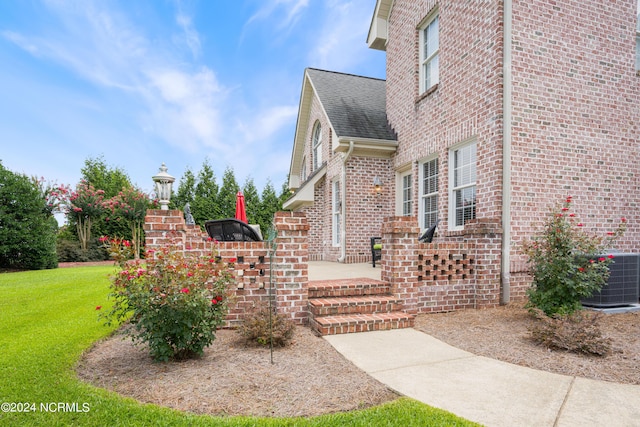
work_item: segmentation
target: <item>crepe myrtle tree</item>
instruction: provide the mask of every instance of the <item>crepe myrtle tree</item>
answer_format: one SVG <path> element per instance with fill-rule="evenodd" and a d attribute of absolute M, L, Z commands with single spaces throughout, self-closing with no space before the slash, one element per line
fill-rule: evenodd
<path fill-rule="evenodd" d="M 83 251 L 86 251 L 91 237 L 92 224 L 101 217 L 106 210 L 104 202 L 104 190 L 97 190 L 85 180 L 81 180 L 74 191 L 70 191 L 66 209 L 66 213 L 69 223 L 75 223 L 79 240 Z"/>
<path fill-rule="evenodd" d="M 104 219 L 111 221 L 119 221 L 124 223 L 128 226 L 131 236 L 132 251 L 135 259 L 139 259 L 144 234 L 143 227 L 145 217 L 147 209 L 151 208 L 157 205 L 157 200 L 153 200 L 151 197 L 141 190 L 131 186 L 127 188 L 123 188 L 117 195 L 104 202 L 104 206 L 111 214 Z"/>

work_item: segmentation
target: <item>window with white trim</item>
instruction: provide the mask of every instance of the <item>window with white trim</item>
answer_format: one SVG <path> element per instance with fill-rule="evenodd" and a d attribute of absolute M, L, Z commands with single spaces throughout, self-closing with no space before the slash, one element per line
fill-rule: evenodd
<path fill-rule="evenodd" d="M 419 79 L 420 77 L 420 94 L 424 93 L 439 82 L 439 16 L 437 12 L 431 15 L 419 29 L 419 35 L 420 54 L 419 58 L 420 64 Z"/>
<path fill-rule="evenodd" d="M 342 212 L 341 185 L 340 180 L 332 181 L 332 190 L 333 195 L 332 200 L 332 241 L 334 246 L 339 246 L 341 242 L 341 226 Z"/>
<path fill-rule="evenodd" d="M 411 216 L 413 209 L 413 198 L 412 194 L 413 190 L 413 183 L 411 171 L 409 171 L 401 175 L 400 174 L 401 196 L 401 216 Z"/>
<path fill-rule="evenodd" d="M 322 131 L 321 126 L 319 121 L 317 121 L 314 126 L 313 132 L 312 143 L 313 171 L 317 170 L 321 166 L 322 162 Z"/>
<path fill-rule="evenodd" d="M 419 224 L 422 229 L 430 228 L 438 219 L 438 184 L 439 170 L 438 159 L 434 158 L 420 163 L 420 182 L 419 195 L 420 199 L 419 214 Z"/>
<path fill-rule="evenodd" d="M 463 228 L 466 222 L 476 218 L 476 187 L 477 143 L 475 141 L 459 146 L 450 151 L 450 202 L 449 219 L 452 229 L 459 229 Z"/>

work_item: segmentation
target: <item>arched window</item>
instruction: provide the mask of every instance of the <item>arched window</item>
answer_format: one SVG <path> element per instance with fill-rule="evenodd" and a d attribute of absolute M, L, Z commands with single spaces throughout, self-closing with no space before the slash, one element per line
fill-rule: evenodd
<path fill-rule="evenodd" d="M 317 121 L 314 126 L 312 142 L 313 171 L 317 170 L 321 166 L 322 162 L 322 131 L 321 126 L 319 121 Z"/>

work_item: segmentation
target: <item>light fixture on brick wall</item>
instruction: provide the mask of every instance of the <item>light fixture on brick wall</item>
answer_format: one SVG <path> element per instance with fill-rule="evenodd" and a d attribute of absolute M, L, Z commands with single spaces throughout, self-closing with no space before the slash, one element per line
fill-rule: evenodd
<path fill-rule="evenodd" d="M 172 176 L 166 171 L 168 170 L 164 162 L 162 164 L 157 175 L 153 176 L 152 178 L 155 184 L 156 195 L 159 201 L 161 211 L 162 210 L 168 210 L 168 206 L 172 192 L 172 185 L 176 178 Z"/>
<path fill-rule="evenodd" d="M 383 187 L 381 179 L 377 176 L 376 176 L 373 181 L 373 184 L 375 192 L 379 194 L 382 192 L 382 187 Z"/>

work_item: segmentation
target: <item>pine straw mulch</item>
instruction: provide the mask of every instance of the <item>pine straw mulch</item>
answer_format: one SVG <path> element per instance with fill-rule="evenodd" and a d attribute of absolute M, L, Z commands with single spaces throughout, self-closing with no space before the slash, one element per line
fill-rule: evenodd
<path fill-rule="evenodd" d="M 415 328 L 458 348 L 468 351 L 474 354 L 540 370 L 571 376 L 577 376 L 597 380 L 640 385 L 640 312 L 633 312 L 617 314 L 602 314 L 598 322 L 603 335 L 611 339 L 611 352 L 603 357 L 572 353 L 565 351 L 548 349 L 533 342 L 527 329 L 536 322 L 532 315 L 523 307 L 523 303 L 513 303 L 509 305 L 487 309 L 461 311 L 417 316 Z"/>
<path fill-rule="evenodd" d="M 166 363 L 153 362 L 144 346 L 136 346 L 120 331 L 109 338 L 96 343 L 93 348 L 86 352 L 76 369 L 79 377 L 85 381 L 146 403 L 151 403 L 197 414 L 258 416 L 265 417 L 306 417 L 354 410 L 374 406 L 396 399 L 398 395 L 356 367 L 335 350 L 327 341 L 314 335 L 308 328 L 296 327 L 292 344 L 284 348 L 275 348 L 272 365 L 269 348 L 246 346 L 241 336 L 234 330 L 219 330 L 213 343 L 199 359 Z"/>
<path fill-rule="evenodd" d="M 144 347 L 136 347 L 120 332 L 98 343 L 84 355 L 77 368 L 78 376 L 87 382 L 145 402 L 199 414 L 267 416 L 271 417 L 312 416 L 370 407 L 397 398 L 396 394 L 351 364 L 326 341 L 316 336 L 307 328 L 297 326 L 292 346 L 274 350 L 274 365 L 270 363 L 269 349 L 245 346 L 237 331 L 219 330 L 215 341 L 200 359 L 171 363 L 156 363 L 151 360 Z M 536 321 L 520 303 L 501 307 L 417 316 L 415 327 L 449 344 L 475 354 L 554 373 L 629 384 L 640 384 L 640 312 L 602 316 L 599 322 L 604 335 L 612 339 L 612 352 L 606 357 L 581 355 L 540 347 L 529 338 L 528 327 Z"/>

